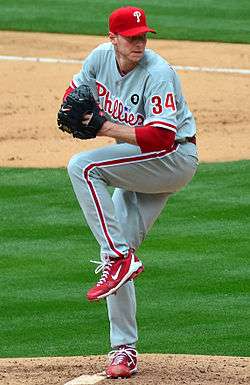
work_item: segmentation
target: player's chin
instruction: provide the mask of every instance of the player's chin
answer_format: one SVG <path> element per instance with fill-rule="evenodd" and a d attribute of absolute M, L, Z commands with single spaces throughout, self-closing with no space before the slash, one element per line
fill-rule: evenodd
<path fill-rule="evenodd" d="M 130 60 L 135 63 L 137 63 L 141 60 L 144 55 L 144 52 L 132 52 L 130 55 Z"/>

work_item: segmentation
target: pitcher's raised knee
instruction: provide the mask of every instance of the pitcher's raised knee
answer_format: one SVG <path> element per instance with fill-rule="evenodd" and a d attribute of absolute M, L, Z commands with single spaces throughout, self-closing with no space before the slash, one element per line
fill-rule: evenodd
<path fill-rule="evenodd" d="M 79 176 L 83 174 L 83 170 L 90 164 L 91 164 L 91 160 L 84 156 L 85 155 L 81 153 L 75 155 L 69 160 L 67 168 L 69 176 Z"/>

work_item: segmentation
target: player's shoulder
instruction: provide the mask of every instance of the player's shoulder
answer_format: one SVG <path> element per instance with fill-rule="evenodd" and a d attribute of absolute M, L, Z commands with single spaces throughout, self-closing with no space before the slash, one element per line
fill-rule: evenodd
<path fill-rule="evenodd" d="M 108 42 L 100 44 L 95 48 L 93 49 L 92 53 L 96 55 L 106 55 L 113 54 L 114 50 L 112 43 Z"/>
<path fill-rule="evenodd" d="M 104 64 L 110 65 L 113 55 L 113 51 L 114 51 L 113 47 L 111 43 L 102 43 L 92 50 L 85 60 L 84 63 L 85 66 L 88 65 L 94 68 L 94 72 L 98 71 L 98 69 L 100 70 Z"/>
<path fill-rule="evenodd" d="M 164 81 L 166 78 L 166 76 L 172 77 L 176 75 L 176 73 L 174 69 L 170 63 L 160 55 L 156 52 L 152 50 L 147 48 L 145 51 L 144 57 L 142 59 L 140 63 L 141 68 L 145 71 L 151 76 L 158 79 L 159 80 L 163 79 Z"/>

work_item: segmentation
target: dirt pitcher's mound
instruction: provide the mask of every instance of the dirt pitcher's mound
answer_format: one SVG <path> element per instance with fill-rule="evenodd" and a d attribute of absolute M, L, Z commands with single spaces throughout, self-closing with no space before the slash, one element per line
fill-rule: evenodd
<path fill-rule="evenodd" d="M 128 384 L 159 385 L 181 385 L 185 384 L 192 385 L 220 385 L 228 384 L 235 385 L 248 383 L 247 373 L 249 373 L 250 365 L 250 358 L 232 357 L 200 356 L 180 355 L 146 354 L 141 354 L 139 362 L 139 370 L 138 374 L 129 379 L 123 380 L 116 380 Z M 0 384 L 5 385 L 62 385 L 71 380 L 84 374 L 94 374 L 102 372 L 106 362 L 106 356 L 91 356 L 87 357 L 61 357 L 39 358 L 13 359 L 0 359 Z M 104 378 L 99 385 L 109 385 L 114 384 L 114 380 L 109 380 Z"/>

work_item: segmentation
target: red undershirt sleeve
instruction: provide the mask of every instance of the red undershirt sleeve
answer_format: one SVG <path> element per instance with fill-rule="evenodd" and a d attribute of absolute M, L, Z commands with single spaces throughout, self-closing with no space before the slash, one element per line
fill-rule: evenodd
<path fill-rule="evenodd" d="M 73 80 L 71 80 L 70 85 L 66 90 L 63 97 L 63 101 L 65 101 L 68 95 L 77 87 Z"/>
<path fill-rule="evenodd" d="M 74 89 L 75 88 L 72 88 L 71 86 L 67 88 L 65 92 L 63 97 L 63 101 L 65 101 L 67 97 Z"/>
<path fill-rule="evenodd" d="M 145 125 L 147 126 L 135 127 L 135 132 L 137 143 L 143 153 L 148 152 L 165 150 L 169 150 L 173 147 L 175 140 L 175 132 L 171 130 L 155 127 L 149 125 Z"/>

